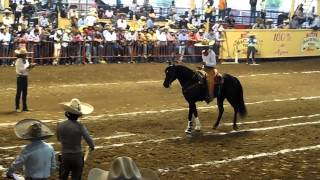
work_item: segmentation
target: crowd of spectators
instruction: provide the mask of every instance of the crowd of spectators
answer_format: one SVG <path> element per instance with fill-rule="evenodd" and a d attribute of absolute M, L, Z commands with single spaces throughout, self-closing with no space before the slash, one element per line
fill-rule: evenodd
<path fill-rule="evenodd" d="M 14 49 L 18 47 L 26 47 L 37 64 L 71 64 L 117 62 L 124 59 L 128 62 L 153 60 L 160 61 L 170 58 L 184 58 L 191 62 L 197 61 L 198 49 L 192 45 L 204 39 L 217 41 L 213 48 L 218 56 L 224 28 L 233 28 L 236 22 L 235 18 L 230 12 L 226 0 L 219 0 L 219 4 L 216 9 L 212 0 L 207 1 L 203 14 L 197 14 L 195 10 L 187 11 L 183 14 L 178 14 L 173 0 L 166 13 L 155 14 L 153 7 L 146 0 L 144 5 L 140 6 L 134 0 L 128 8 L 117 8 L 109 6 L 100 6 L 92 7 L 86 12 L 81 12 L 76 5 L 65 6 L 59 0 L 54 10 L 49 10 L 51 5 L 19 1 L 11 2 L 10 8 L 3 11 L 3 18 L 0 24 L 0 62 L 2 66 L 13 65 L 14 61 L 13 56 Z M 258 14 L 252 6 L 252 29 L 285 28 L 300 28 L 304 27 L 319 28 L 319 16 L 305 14 L 302 5 L 300 5 L 291 20 L 282 17 L 276 26 L 273 20 L 267 19 L 263 9 Z M 70 20 L 70 26 L 65 28 L 57 28 L 57 18 L 58 14 Z M 159 25 L 157 19 L 165 19 L 166 23 Z M 108 21 L 99 21 L 102 19 L 108 19 Z"/>

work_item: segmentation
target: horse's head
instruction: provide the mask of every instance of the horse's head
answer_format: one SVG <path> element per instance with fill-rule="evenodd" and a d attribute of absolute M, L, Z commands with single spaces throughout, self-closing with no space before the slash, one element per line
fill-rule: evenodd
<path fill-rule="evenodd" d="M 168 66 L 165 70 L 165 75 L 166 75 L 165 79 L 163 83 L 163 85 L 165 88 L 169 88 L 172 82 L 177 79 L 176 67 L 175 65 L 172 65 Z"/>

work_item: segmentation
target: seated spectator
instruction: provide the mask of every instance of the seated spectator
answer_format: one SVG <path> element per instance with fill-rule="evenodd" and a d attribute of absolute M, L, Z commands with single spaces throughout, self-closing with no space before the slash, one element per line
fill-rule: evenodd
<path fill-rule="evenodd" d="M 108 6 L 105 12 L 105 16 L 108 20 L 109 19 L 113 18 L 114 13 L 110 6 Z"/>
<path fill-rule="evenodd" d="M 290 21 L 291 20 L 288 19 L 284 20 L 282 24 L 278 25 L 278 28 L 281 29 L 289 29 L 289 25 Z"/>
<path fill-rule="evenodd" d="M 188 19 L 186 15 L 182 15 L 180 16 L 181 20 L 179 22 L 179 27 L 180 29 L 184 29 L 187 28 L 188 20 Z"/>
<path fill-rule="evenodd" d="M 95 13 L 94 12 L 90 12 L 85 19 L 85 25 L 88 26 L 92 26 L 96 23 L 97 19 L 97 17 Z"/>
<path fill-rule="evenodd" d="M 256 20 L 256 24 L 255 22 L 254 25 L 253 24 L 252 29 L 265 29 L 266 27 L 265 26 L 262 18 L 258 17 Z"/>
<path fill-rule="evenodd" d="M 117 16 L 121 17 L 117 20 L 117 28 L 121 29 L 125 29 L 123 30 L 127 29 L 128 23 L 127 25 L 126 14 L 125 13 L 121 13 Z"/>
<path fill-rule="evenodd" d="M 319 30 L 320 28 L 320 16 L 318 15 L 316 15 L 314 20 L 310 27 L 315 30 Z"/>
<path fill-rule="evenodd" d="M 80 16 L 79 20 L 77 22 L 77 27 L 79 28 L 85 26 L 86 24 L 85 14 L 83 13 L 81 13 Z"/>
<path fill-rule="evenodd" d="M 160 180 L 160 179 L 156 173 L 149 169 L 139 169 L 133 160 L 129 157 L 118 157 L 112 162 L 111 166 L 110 171 L 105 171 L 101 169 L 97 168 L 95 168 L 91 169 L 88 175 L 88 180 L 115 180 L 119 179 L 124 180 L 143 180 L 141 179 L 150 180 Z"/>
<path fill-rule="evenodd" d="M 235 24 L 235 19 L 233 15 L 231 14 L 228 18 L 227 16 L 225 20 L 229 28 L 233 28 Z"/>
<path fill-rule="evenodd" d="M 157 18 L 156 17 L 156 15 L 153 9 L 151 9 L 148 15 L 148 17 L 152 18 L 153 19 Z"/>
<path fill-rule="evenodd" d="M 14 20 L 12 16 L 11 15 L 12 12 L 8 9 L 5 9 L 4 12 L 4 17 L 2 19 L 3 24 L 9 27 L 11 27 L 11 26 L 14 22 Z"/>
<path fill-rule="evenodd" d="M 148 17 L 146 24 L 148 29 L 149 28 L 153 28 L 155 26 L 154 21 L 154 19 L 150 17 Z"/>
<path fill-rule="evenodd" d="M 39 23 L 40 27 L 44 28 L 49 26 L 49 18 L 48 20 L 46 12 L 43 12 L 39 19 Z"/>
<path fill-rule="evenodd" d="M 213 30 L 208 31 L 210 32 L 205 32 L 203 38 L 203 39 L 211 41 L 215 40 L 215 34 Z"/>
<path fill-rule="evenodd" d="M 55 152 L 51 145 L 43 141 L 44 140 L 54 135 L 54 134 L 47 125 L 42 122 L 38 120 L 32 119 L 25 119 L 18 122 L 14 127 L 16 136 L 20 139 L 27 140 L 32 142 L 23 148 L 20 154 L 12 164 L 8 170 L 7 174 L 7 178 L 14 179 L 14 173 L 18 170 L 24 170 L 25 179 L 48 179 L 54 171 L 56 167 Z"/>
<path fill-rule="evenodd" d="M 195 34 L 196 40 L 197 41 L 202 41 L 204 37 L 204 30 L 203 29 L 199 29 L 199 31 Z"/>
<path fill-rule="evenodd" d="M 196 15 L 192 17 L 191 20 L 191 24 L 197 28 L 199 28 L 200 27 L 202 23 L 201 22 L 200 15 Z"/>
<path fill-rule="evenodd" d="M 101 19 L 106 18 L 104 17 L 105 15 L 104 16 L 105 12 L 103 8 L 101 8 L 103 7 L 99 8 L 97 14 L 98 12 L 98 18 Z"/>
<path fill-rule="evenodd" d="M 266 22 L 266 29 L 274 29 L 275 28 L 273 24 L 273 20 L 271 19 L 267 19 Z"/>
<path fill-rule="evenodd" d="M 299 20 L 298 16 L 294 15 L 293 14 L 292 19 L 289 23 L 289 28 L 292 29 L 296 29 L 301 28 L 299 21 Z"/>
<path fill-rule="evenodd" d="M 138 21 L 139 30 L 141 30 L 145 29 L 146 25 L 146 17 L 145 16 L 141 16 L 139 20 Z"/>
<path fill-rule="evenodd" d="M 69 7 L 68 16 L 67 14 L 68 19 L 72 19 L 73 18 L 78 19 L 79 16 L 78 15 L 77 6 L 76 5 L 72 5 Z"/>

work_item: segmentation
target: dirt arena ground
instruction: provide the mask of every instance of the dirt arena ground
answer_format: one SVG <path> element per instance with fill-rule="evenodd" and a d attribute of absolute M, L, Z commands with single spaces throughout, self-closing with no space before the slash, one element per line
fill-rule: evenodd
<path fill-rule="evenodd" d="M 200 110 L 199 114 L 202 125 L 202 132 L 196 134 L 191 138 L 185 136 L 184 130 L 187 125 L 187 105 L 181 93 L 181 87 L 176 81 L 169 90 L 162 86 L 166 64 L 112 64 L 77 66 L 37 67 L 31 72 L 29 79 L 29 87 L 28 104 L 32 111 L 19 113 L 14 112 L 15 78 L 14 67 L 0 68 L 0 135 L 1 140 L 0 151 L 0 173 L 3 173 L 26 142 L 16 139 L 13 130 L 13 124 L 24 118 L 35 118 L 47 121 L 48 125 L 54 130 L 58 121 L 64 119 L 64 114 L 58 103 L 68 101 L 72 98 L 76 97 L 85 102 L 92 104 L 95 108 L 94 113 L 81 119 L 95 139 L 97 149 L 90 154 L 84 168 L 83 179 L 87 178 L 88 171 L 92 168 L 97 167 L 108 170 L 113 159 L 118 156 L 129 156 L 133 158 L 139 167 L 148 167 L 157 172 L 161 179 L 175 180 L 226 179 L 320 179 L 320 59 L 268 62 L 262 62 L 260 66 L 249 66 L 245 64 L 233 65 L 218 65 L 218 70 L 237 76 L 243 85 L 245 100 L 249 115 L 244 119 L 239 120 L 240 131 L 234 132 L 231 126 L 233 111 L 225 100 L 225 112 L 220 126 L 216 131 L 211 128 L 217 116 L 216 101 L 208 105 L 202 102 L 197 104 Z M 54 143 L 54 147 L 58 152 L 61 148 L 54 136 L 47 141 Z M 57 180 L 57 173 L 51 178 Z M 198 65 L 187 65 L 193 67 Z"/>

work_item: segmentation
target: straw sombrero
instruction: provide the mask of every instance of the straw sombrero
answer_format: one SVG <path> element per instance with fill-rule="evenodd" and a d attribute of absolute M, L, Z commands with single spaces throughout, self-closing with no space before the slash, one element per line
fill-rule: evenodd
<path fill-rule="evenodd" d="M 14 131 L 17 137 L 21 139 L 28 140 L 41 140 L 46 139 L 54 135 L 54 134 L 47 125 L 40 121 L 41 120 L 31 119 L 24 119 L 20 121 L 14 126 Z"/>
<path fill-rule="evenodd" d="M 19 48 L 14 51 L 16 55 L 17 54 L 18 55 L 26 54 L 29 52 L 24 48 Z"/>
<path fill-rule="evenodd" d="M 80 100 L 76 98 L 74 98 L 69 102 L 64 102 L 59 104 L 61 104 L 63 109 L 67 112 L 78 115 L 86 115 L 92 113 L 94 109 L 92 105 L 88 104 L 89 103 L 80 102 Z"/>
<path fill-rule="evenodd" d="M 199 47 L 204 47 L 213 46 L 215 42 L 214 40 L 204 40 L 198 43 L 194 44 L 194 46 Z"/>
<path fill-rule="evenodd" d="M 129 157 L 117 157 L 112 163 L 110 171 L 106 171 L 98 168 L 95 168 L 91 169 L 88 175 L 88 180 L 160 180 L 157 174 L 151 170 L 149 169 L 144 169 L 146 168 L 139 169 L 133 160 Z"/>
<path fill-rule="evenodd" d="M 246 35 L 248 35 L 248 37 L 256 36 L 256 34 L 252 32 L 250 32 Z"/>
<path fill-rule="evenodd" d="M 11 13 L 13 12 L 8 9 L 6 9 L 2 12 L 5 13 Z"/>

